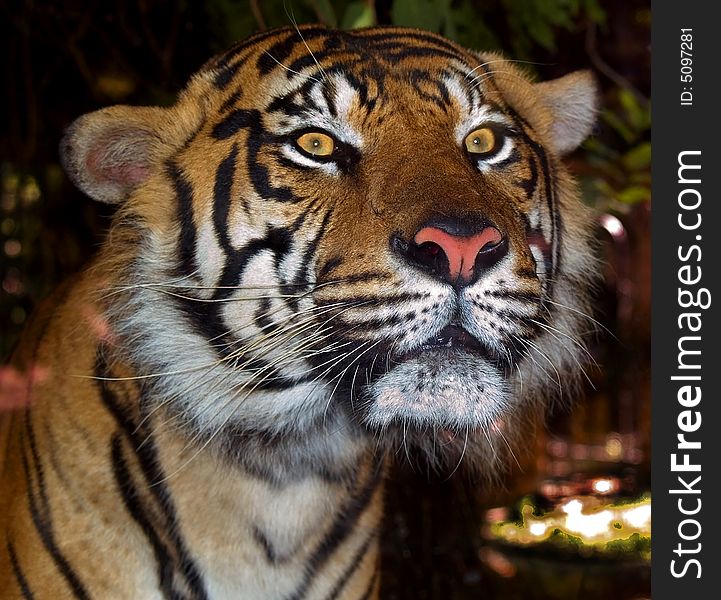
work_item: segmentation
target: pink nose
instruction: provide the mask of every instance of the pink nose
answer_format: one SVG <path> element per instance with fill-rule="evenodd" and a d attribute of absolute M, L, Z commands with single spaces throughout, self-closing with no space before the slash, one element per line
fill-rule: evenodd
<path fill-rule="evenodd" d="M 448 265 L 447 279 L 452 282 L 470 282 L 474 277 L 474 271 L 478 255 L 484 250 L 490 251 L 497 247 L 503 239 L 502 234 L 494 226 L 488 226 L 478 233 L 468 236 L 452 235 L 439 228 L 428 226 L 418 231 L 412 241 L 418 246 L 423 246 L 426 253 L 435 254 L 441 252 L 445 255 Z"/>

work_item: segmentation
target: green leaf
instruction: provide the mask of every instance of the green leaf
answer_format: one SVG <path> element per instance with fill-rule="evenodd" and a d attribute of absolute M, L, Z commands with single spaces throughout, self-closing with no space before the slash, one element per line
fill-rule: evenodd
<path fill-rule="evenodd" d="M 642 186 L 630 186 L 620 192 L 617 197 L 618 200 L 626 204 L 634 204 L 646 201 L 650 199 L 650 192 L 649 188 Z"/>
<path fill-rule="evenodd" d="M 471 0 L 465 0 L 456 7 L 451 10 L 450 15 L 455 35 L 452 35 L 451 27 L 445 31 L 447 35 L 464 46 L 478 50 L 485 50 L 500 49 L 501 45 L 496 34 L 486 23 L 483 14 L 471 4 Z"/>
<path fill-rule="evenodd" d="M 314 8 L 318 17 L 322 23 L 331 27 L 337 27 L 337 20 L 334 8 L 330 0 L 308 0 L 309 4 Z"/>
<path fill-rule="evenodd" d="M 604 25 L 606 23 L 607 17 L 606 13 L 603 8 L 599 5 L 597 0 L 583 0 L 583 7 L 586 13 L 591 20 L 596 23 L 600 25 Z"/>
<path fill-rule="evenodd" d="M 624 155 L 622 160 L 625 168 L 631 171 L 637 171 L 649 167 L 651 160 L 651 144 L 648 142 L 644 142 L 631 149 Z"/>
<path fill-rule="evenodd" d="M 651 173 L 650 169 L 645 169 L 639 171 L 633 172 L 629 175 L 628 180 L 630 184 L 641 185 L 648 187 L 650 187 L 651 183 Z"/>
<path fill-rule="evenodd" d="M 357 0 L 349 3 L 342 17 L 341 24 L 341 29 L 355 29 L 363 27 L 374 26 L 377 22 L 374 3 L 361 0 Z"/>
<path fill-rule="evenodd" d="M 548 50 L 551 51 L 555 50 L 555 41 L 553 31 L 547 22 L 539 20 L 529 24 L 528 32 L 535 41 Z"/>
<path fill-rule="evenodd" d="M 636 134 L 631 127 L 630 127 L 615 113 L 609 110 L 604 110 L 601 114 L 601 119 L 607 124 L 629 144 L 633 142 L 636 136 Z"/>
<path fill-rule="evenodd" d="M 650 113 L 647 107 L 643 106 L 632 92 L 627 89 L 621 88 L 619 91 L 619 101 L 624 111 L 628 121 L 635 131 L 642 132 L 646 130 L 650 125 Z"/>
<path fill-rule="evenodd" d="M 444 20 L 443 7 L 437 2 L 430 0 L 394 0 L 391 11 L 391 16 L 393 24 L 401 26 L 413 27 L 436 32 L 440 32 Z"/>

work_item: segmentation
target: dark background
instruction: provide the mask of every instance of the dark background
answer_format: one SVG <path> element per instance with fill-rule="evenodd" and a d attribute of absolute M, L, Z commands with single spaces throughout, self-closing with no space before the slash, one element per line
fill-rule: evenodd
<path fill-rule="evenodd" d="M 489 567 L 482 559 L 486 548 L 480 534 L 485 507 L 514 504 L 522 495 L 536 492 L 543 481 L 580 473 L 622 473 L 630 496 L 648 488 L 650 428 L 649 355 L 650 323 L 650 6 L 648 0 L 435 0 L 333 1 L 328 0 L 210 1 L 128 0 L 42 2 L 6 1 L 0 5 L 0 53 L 5 80 L 0 106 L 0 361 L 8 356 L 31 310 L 65 275 L 77 271 L 98 246 L 112 215 L 110 207 L 93 203 L 71 186 L 59 167 L 57 147 L 64 128 L 80 114 L 111 104 L 169 104 L 185 82 L 210 56 L 251 33 L 271 27 L 313 21 L 346 28 L 377 23 L 415 26 L 436 31 L 476 49 L 500 49 L 513 58 L 531 62 L 526 66 L 544 80 L 581 68 L 592 68 L 601 84 L 603 109 L 595 135 L 567 161 L 582 183 L 584 201 L 618 220 L 624 228 L 614 236 L 598 227 L 606 262 L 605 283 L 597 292 L 598 319 L 603 325 L 591 348 L 601 368 L 587 368 L 596 390 L 589 385 L 571 414 L 563 407 L 554 411 L 547 426 L 529 432 L 530 443 L 502 488 L 482 489 L 461 472 L 450 480 L 401 464 L 391 485 L 384 548 L 384 598 L 588 598 L 632 600 L 649 596 L 647 565 L 527 555 L 512 556 L 513 575 Z M 570 451 L 560 457 L 549 450 L 559 440 L 569 448 L 600 447 L 621 439 L 625 453 L 619 460 L 603 463 Z"/>

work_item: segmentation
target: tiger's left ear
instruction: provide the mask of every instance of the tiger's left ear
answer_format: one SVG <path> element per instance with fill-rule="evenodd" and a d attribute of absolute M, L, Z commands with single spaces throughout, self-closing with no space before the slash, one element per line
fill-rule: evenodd
<path fill-rule="evenodd" d="M 67 130 L 60 146 L 61 163 L 73 183 L 93 199 L 116 205 L 124 201 L 155 172 L 161 169 L 167 158 L 180 148 L 197 132 L 212 101 L 209 91 L 214 89 L 214 71 L 202 71 L 194 76 L 179 96 L 175 104 L 169 107 L 112 106 L 81 116 Z"/>
<path fill-rule="evenodd" d="M 551 120 L 549 134 L 549 140 L 554 150 L 560 155 L 564 155 L 576 149 L 590 134 L 595 124 L 598 110 L 598 88 L 595 78 L 590 71 L 577 71 L 556 79 L 535 84 L 534 89 L 537 93 L 541 102 L 551 113 Z"/>
<path fill-rule="evenodd" d="M 167 143 L 163 134 L 168 128 L 164 122 L 168 120 L 168 109 L 148 107 L 114 106 L 87 114 L 77 119 L 67 130 L 60 147 L 61 161 L 66 172 L 75 185 L 92 198 L 102 202 L 113 204 L 122 202 L 135 188 L 147 179 L 163 154 Z"/>

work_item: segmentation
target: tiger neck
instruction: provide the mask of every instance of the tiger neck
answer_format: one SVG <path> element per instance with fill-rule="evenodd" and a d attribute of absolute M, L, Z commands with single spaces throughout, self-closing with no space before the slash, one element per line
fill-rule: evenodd
<path fill-rule="evenodd" d="M 200 580 L 210 597 L 224 597 L 223 590 L 244 590 L 248 597 L 270 597 L 279 573 L 302 573 L 301 578 L 288 576 L 295 586 L 287 590 L 290 597 L 320 594 L 336 581 L 338 562 L 353 565 L 353 556 L 362 549 L 368 555 L 354 577 L 369 581 L 375 576 L 375 560 L 381 516 L 385 460 L 363 436 L 348 430 L 341 436 L 333 426 L 314 432 L 314 437 L 292 435 L 272 440 L 246 432 L 225 433 L 223 442 L 195 440 L 181 427 L 173 426 L 173 417 L 161 409 L 143 417 L 142 402 L 124 407 L 118 389 L 124 386 L 108 381 L 100 383 L 103 397 L 121 426 L 112 439 L 113 470 L 131 516 L 148 532 L 148 538 L 163 540 L 177 589 L 191 589 Z M 143 514 L 154 517 L 141 524 Z"/>

